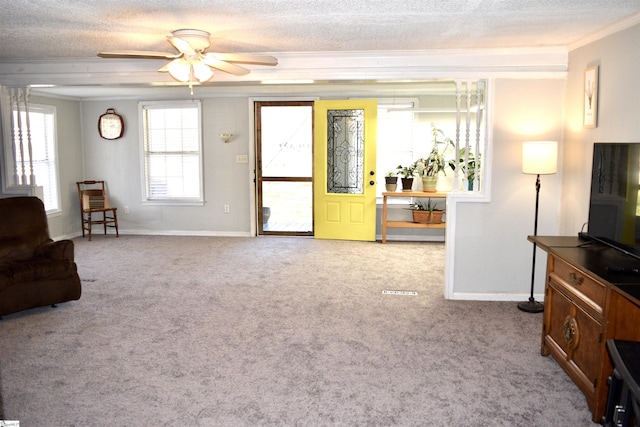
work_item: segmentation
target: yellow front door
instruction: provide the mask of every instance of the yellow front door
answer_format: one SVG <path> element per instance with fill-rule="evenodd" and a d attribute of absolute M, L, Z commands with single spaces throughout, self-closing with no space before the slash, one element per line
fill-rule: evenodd
<path fill-rule="evenodd" d="M 326 100 L 314 102 L 314 234 L 316 238 L 325 239 L 376 241 L 376 154 L 377 100 Z"/>

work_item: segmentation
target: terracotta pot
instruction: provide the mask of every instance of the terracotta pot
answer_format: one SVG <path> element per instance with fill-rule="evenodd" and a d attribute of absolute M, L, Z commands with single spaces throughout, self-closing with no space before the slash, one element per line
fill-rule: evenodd
<path fill-rule="evenodd" d="M 437 224 L 442 223 L 443 211 L 439 210 L 430 211 L 422 210 L 412 210 L 413 218 L 413 223 Z"/>

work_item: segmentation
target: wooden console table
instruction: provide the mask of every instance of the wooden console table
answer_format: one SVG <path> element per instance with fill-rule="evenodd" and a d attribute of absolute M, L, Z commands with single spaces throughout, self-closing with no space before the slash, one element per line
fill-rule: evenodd
<path fill-rule="evenodd" d="M 387 228 L 425 228 L 442 229 L 446 227 L 445 223 L 434 224 L 416 223 L 409 221 L 387 221 L 387 201 L 388 197 L 422 198 L 446 198 L 448 193 L 440 192 L 408 191 L 403 192 L 383 192 L 382 221 L 382 243 L 386 243 Z"/>
<path fill-rule="evenodd" d="M 636 274 L 640 266 L 640 261 L 599 243 L 582 241 L 576 237 L 550 236 L 530 236 L 529 240 L 548 253 L 542 332 L 541 352 L 542 356 L 552 355 L 585 395 L 594 422 L 601 422 L 605 412 L 609 388 L 607 380 L 613 371 L 613 365 L 605 344 L 609 340 L 640 341 L 640 275 Z"/>

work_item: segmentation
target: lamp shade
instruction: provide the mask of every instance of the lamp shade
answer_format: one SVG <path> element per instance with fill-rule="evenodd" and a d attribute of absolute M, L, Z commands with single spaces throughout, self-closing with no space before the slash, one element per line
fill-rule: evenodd
<path fill-rule="evenodd" d="M 182 82 L 186 82 L 190 80 L 191 70 L 191 65 L 187 61 L 182 58 L 177 58 L 172 61 L 168 66 L 168 71 L 171 76 L 175 79 Z"/>
<path fill-rule="evenodd" d="M 214 74 L 210 67 L 201 61 L 193 63 L 194 76 L 198 79 L 199 82 L 205 82 L 211 79 Z"/>
<path fill-rule="evenodd" d="M 522 150 L 522 173 L 529 174 L 555 174 L 557 171 L 557 141 L 529 141 L 523 143 Z"/>

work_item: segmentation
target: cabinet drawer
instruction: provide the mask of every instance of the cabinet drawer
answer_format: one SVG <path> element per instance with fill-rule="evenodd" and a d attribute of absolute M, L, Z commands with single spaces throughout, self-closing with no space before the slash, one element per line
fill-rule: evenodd
<path fill-rule="evenodd" d="M 606 286 L 592 279 L 579 270 L 559 259 L 553 257 L 553 261 L 550 265 L 550 270 L 549 274 L 550 278 L 563 286 L 577 304 L 584 305 L 587 310 L 593 311 L 595 315 L 603 316 L 602 315 L 606 297 Z"/>

